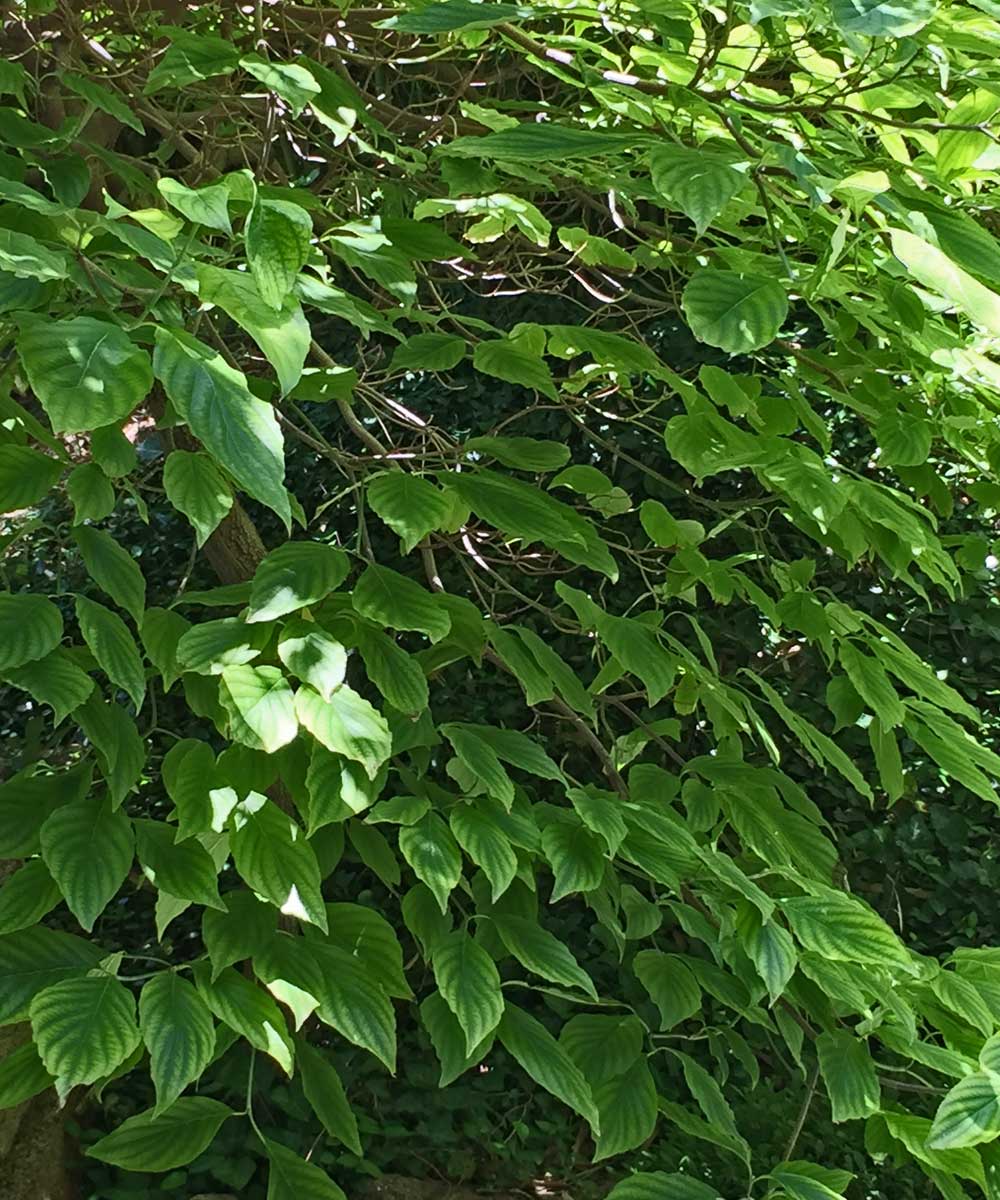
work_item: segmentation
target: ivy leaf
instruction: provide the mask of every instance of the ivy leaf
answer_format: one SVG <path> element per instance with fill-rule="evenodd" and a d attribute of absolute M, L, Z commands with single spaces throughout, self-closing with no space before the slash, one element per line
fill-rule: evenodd
<path fill-rule="evenodd" d="M 54 811 L 42 825 L 40 835 L 42 856 L 74 916 L 89 933 L 97 919 L 125 880 L 132 863 L 134 847 L 132 824 L 121 810 L 113 810 L 110 799 L 99 794 L 92 794 Z"/>
<path fill-rule="evenodd" d="M 451 509 L 446 495 L 425 478 L 408 472 L 394 471 L 375 476 L 367 482 L 366 495 L 370 507 L 402 540 L 404 552 L 408 553 L 431 531 L 442 528 L 447 522 Z"/>
<path fill-rule="evenodd" d="M 694 273 L 681 295 L 684 316 L 698 340 L 735 354 L 744 354 L 764 347 L 775 339 L 787 315 L 788 301 L 784 287 L 773 279 L 704 267 Z"/>
<path fill-rule="evenodd" d="M 301 1158 L 281 1144 L 265 1139 L 265 1148 L 268 1156 L 269 1170 L 267 1200 L 347 1200 L 344 1193 L 321 1168 Z"/>
<path fill-rule="evenodd" d="M 234 815 L 235 830 L 231 839 L 232 854 L 238 872 L 253 890 L 276 905 L 283 914 L 297 917 L 327 931 L 327 918 L 320 891 L 321 881 L 316 857 L 301 828 L 274 803 L 258 793 L 252 792 L 237 808 Z"/>
<path fill-rule="evenodd" d="M 272 407 L 251 394 L 243 374 L 228 365 L 219 354 L 184 332 L 156 330 L 156 346 L 153 362 L 154 370 L 175 410 L 214 459 L 230 473 L 247 494 L 273 510 L 289 527 L 290 507 L 284 484 L 284 458 L 283 439 Z"/>
<path fill-rule="evenodd" d="M 146 584 L 137 562 L 110 534 L 90 526 L 77 526 L 72 533 L 90 576 L 113 601 L 127 611 L 140 627 L 145 606 Z"/>
<path fill-rule="evenodd" d="M 124 621 L 118 615 L 102 605 L 83 596 L 77 596 L 75 607 L 81 634 L 102 669 L 112 683 L 126 691 L 137 710 L 141 709 L 146 689 L 145 672 L 137 645 Z"/>
<path fill-rule="evenodd" d="M 233 739 L 252 748 L 274 753 L 297 735 L 298 723 L 292 690 L 280 670 L 275 667 L 254 667 L 247 665 L 226 666 L 221 674 L 220 701 L 230 717 L 230 734 Z"/>
<path fill-rule="evenodd" d="M 328 1133 L 346 1146 L 359 1157 L 364 1156 L 356 1119 L 345 1093 L 339 1076 L 327 1057 L 306 1043 L 298 1043 L 296 1054 L 306 1098 Z"/>
<path fill-rule="evenodd" d="M 564 944 L 535 920 L 507 915 L 494 915 L 494 924 L 506 949 L 528 970 L 552 982 L 581 989 L 596 1001 L 599 997 L 593 982 Z"/>
<path fill-rule="evenodd" d="M 63 631 L 63 620 L 60 611 L 51 601 L 37 595 L 0 593 L 0 670 L 16 668 L 45 657 L 59 645 Z"/>
<path fill-rule="evenodd" d="M 153 375 L 148 354 L 134 343 L 118 325 L 86 316 L 55 321 L 27 314 L 22 317 L 18 350 L 33 391 L 47 413 L 54 432 L 58 434 L 82 432 L 122 421 L 143 401 L 152 387 Z M 4 266 L 0 241 L 0 267 Z"/>
<path fill-rule="evenodd" d="M 433 643 L 447 636 L 451 628 L 451 620 L 446 610 L 439 605 L 435 596 L 409 578 L 387 568 L 372 564 L 362 573 L 352 592 L 352 603 L 355 610 L 376 624 L 394 629 L 424 632 Z"/>
<path fill-rule="evenodd" d="M 156 1092 L 155 1119 L 169 1109 L 187 1086 L 198 1079 L 212 1060 L 215 1049 L 215 1028 L 210 1011 L 193 985 L 174 971 L 165 971 L 148 980 L 143 986 L 139 1001 L 139 1024 L 143 1040 L 150 1055 L 150 1071 Z"/>
<path fill-rule="evenodd" d="M 211 458 L 203 453 L 175 450 L 170 453 L 164 466 L 163 483 L 168 498 L 175 508 L 186 516 L 195 530 L 198 548 L 203 545 L 232 508 L 233 500 L 231 489 Z"/>
<path fill-rule="evenodd" d="M 430 812 L 415 824 L 399 830 L 399 849 L 417 876 L 434 894 L 442 913 L 447 912 L 448 898 L 461 879 L 462 863 L 460 851 L 448 827 L 437 813 Z"/>
<path fill-rule="evenodd" d="M 534 1081 L 566 1104 L 587 1121 L 595 1138 L 600 1136 L 600 1119 L 590 1086 L 583 1075 L 566 1052 L 541 1023 L 520 1008 L 507 1003 L 498 1030 L 499 1039 L 506 1049 Z"/>
<path fill-rule="evenodd" d="M 57 1090 L 64 1097 L 75 1085 L 92 1083 L 112 1071 L 139 1046 L 140 1034 L 136 1021 L 134 996 L 124 985 L 109 975 L 65 980 L 46 988 L 35 996 L 29 1008 L 33 1037 L 46 1070 L 56 1079 Z"/>
<path fill-rule="evenodd" d="M 453 933 L 436 945 L 433 957 L 433 970 L 439 991 L 456 1017 L 465 1035 L 467 1056 L 495 1030 L 504 1012 L 504 1000 L 497 968 L 489 954 L 476 942 L 465 933 Z"/>
<path fill-rule="evenodd" d="M 298 204 L 274 200 L 259 200 L 250 214 L 245 233 L 247 259 L 262 301 L 274 309 L 281 309 L 292 292 L 298 275 L 308 258 L 313 225 L 307 213 Z"/>
<path fill-rule="evenodd" d="M 207 1097 L 186 1097 L 179 1100 L 163 1113 L 151 1108 L 126 1120 L 111 1133 L 98 1141 L 87 1150 L 87 1155 L 128 1171 L 155 1172 L 169 1171 L 186 1165 L 206 1150 L 225 1120 L 235 1114 L 228 1106 Z"/>
<path fill-rule="evenodd" d="M 386 721 L 370 703 L 343 683 L 326 700 L 309 686 L 302 686 L 295 695 L 295 710 L 302 725 L 325 747 L 362 766 L 370 779 L 374 779 L 392 752 L 392 738 Z"/>
<path fill-rule="evenodd" d="M 317 603 L 338 587 L 346 577 L 349 569 L 349 561 L 343 552 L 320 542 L 297 541 L 284 543 L 266 556 L 254 575 L 247 618 L 248 623 L 266 622 Z"/>

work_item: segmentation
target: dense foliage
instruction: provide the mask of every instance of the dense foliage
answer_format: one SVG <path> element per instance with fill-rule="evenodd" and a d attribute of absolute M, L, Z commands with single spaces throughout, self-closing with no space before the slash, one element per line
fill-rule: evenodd
<path fill-rule="evenodd" d="M 616 1200 L 798 1200 L 1000 1193 L 1000 950 L 995 912 L 995 519 L 1000 510 L 1000 252 L 990 191 L 1000 166 L 1000 6 L 988 0 L 779 0 L 522 5 L 454 0 L 390 10 L 313 4 L 23 3 L 5 7 L 0 86 L 0 670 L 6 704 L 0 798 L 1 1108 L 17 1112 L 46 1096 L 86 1146 L 88 1194 L 106 1198 L 219 1190 L 272 1200 L 336 1200 L 380 1168 L 522 1183 L 533 1175 Z M 0 1142 L 10 1180 L 27 1160 Z"/>

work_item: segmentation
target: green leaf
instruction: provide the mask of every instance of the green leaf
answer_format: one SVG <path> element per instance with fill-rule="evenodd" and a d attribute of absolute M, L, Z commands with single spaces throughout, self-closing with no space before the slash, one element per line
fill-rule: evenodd
<path fill-rule="evenodd" d="M 230 474 L 247 494 L 273 510 L 289 526 L 291 509 L 284 485 L 284 453 L 282 436 L 272 407 L 251 394 L 243 374 L 228 365 L 219 354 L 184 332 L 157 329 L 153 367 L 175 409 L 210 455 Z"/>
<path fill-rule="evenodd" d="M 880 461 L 895 467 L 918 466 L 926 463 L 931 451 L 933 428 L 930 423 L 909 413 L 892 413 L 879 418 L 873 431 L 880 448 Z"/>
<path fill-rule="evenodd" d="M 97 82 L 91 77 L 68 71 L 60 73 L 60 84 L 123 124 L 134 130 L 141 136 L 145 136 L 145 128 L 119 94 L 111 88 Z"/>
<path fill-rule="evenodd" d="M 500 22 L 515 22 L 533 15 L 533 11 L 530 7 L 488 0 L 481 2 L 474 0 L 444 0 L 424 6 L 416 11 L 403 11 L 387 19 L 375 23 L 375 27 L 393 29 L 403 33 L 424 34 L 439 34 L 461 29 L 484 29 Z"/>
<path fill-rule="evenodd" d="M 310 950 L 318 959 L 325 985 L 318 1013 L 321 1019 L 353 1043 L 371 1052 L 394 1074 L 396 1054 L 395 1018 L 391 1002 L 384 990 L 355 958 L 338 947 L 310 941 Z"/>
<path fill-rule="evenodd" d="M 165 691 L 169 691 L 173 683 L 182 673 L 177 658 L 177 650 L 181 639 L 192 626 L 184 617 L 172 610 L 151 607 L 144 612 L 140 633 L 147 658 L 161 674 Z"/>
<path fill-rule="evenodd" d="M 268 640 L 270 631 L 261 627 L 256 628 L 249 626 L 239 618 L 223 618 L 187 627 L 176 644 L 176 663 L 182 670 L 207 675 L 220 675 L 229 667 L 245 665 L 259 656 Z"/>
<path fill-rule="evenodd" d="M 133 860 L 133 833 L 131 821 L 119 810 L 113 810 L 109 799 L 99 794 L 92 794 L 54 811 L 43 824 L 40 835 L 42 856 L 73 914 L 89 933 L 99 916 L 126 879 Z"/>
<path fill-rule="evenodd" d="M 291 688 L 280 670 L 275 667 L 253 667 L 246 664 L 225 667 L 221 674 L 220 701 L 230 717 L 230 736 L 240 743 L 272 754 L 294 739 L 298 730 L 295 702 Z"/>
<path fill-rule="evenodd" d="M 118 615 L 102 605 L 83 596 L 77 596 L 75 605 L 77 618 L 82 636 L 110 681 L 128 693 L 138 711 L 142 706 L 146 689 L 145 674 L 139 650 L 126 624 Z"/>
<path fill-rule="evenodd" d="M 514 785 L 495 750 L 482 736 L 479 729 L 455 723 L 440 725 L 440 731 L 451 743 L 460 762 L 482 785 L 489 795 L 495 798 L 509 810 L 514 800 Z"/>
<path fill-rule="evenodd" d="M 58 647 L 42 659 L 5 671 L 4 676 L 7 682 L 29 693 L 38 702 L 52 706 L 55 726 L 59 725 L 67 716 L 87 700 L 94 688 L 93 680 L 79 668 L 66 651 Z"/>
<path fill-rule="evenodd" d="M 330 929 L 329 940 L 356 958 L 391 998 L 412 999 L 412 992 L 404 975 L 403 951 L 392 925 L 375 910 L 359 904 L 345 903 L 330 903 L 326 907 Z"/>
<path fill-rule="evenodd" d="M 65 256 L 51 250 L 29 235 L 4 228 L 0 230 L 0 270 L 19 279 L 34 279 L 42 281 L 64 279 L 69 275 L 69 264 Z"/>
<path fill-rule="evenodd" d="M 610 794 L 602 794 L 593 789 L 589 791 L 578 788 L 568 789 L 567 794 L 577 814 L 586 827 L 601 837 L 607 846 L 608 854 L 613 857 L 628 834 L 628 829 L 620 811 L 620 800 Z"/>
<path fill-rule="evenodd" d="M 301 686 L 295 696 L 295 711 L 301 724 L 326 748 L 362 765 L 370 780 L 374 779 L 392 752 L 392 738 L 386 721 L 370 703 L 343 683 L 326 700 L 309 686 Z"/>
<path fill-rule="evenodd" d="M 119 704 L 104 702 L 96 688 L 84 705 L 75 711 L 74 719 L 98 751 L 98 763 L 105 778 L 113 807 L 118 808 L 140 778 L 146 759 L 146 746 L 133 720 Z"/>
<path fill-rule="evenodd" d="M 535 1082 L 561 1100 L 588 1122 L 595 1137 L 600 1136 L 600 1119 L 591 1089 L 584 1076 L 565 1051 L 540 1022 L 521 1009 L 508 1003 L 498 1029 L 499 1038 L 505 1048 Z"/>
<path fill-rule="evenodd" d="M 141 625 L 145 605 L 146 585 L 142 573 L 135 559 L 108 533 L 90 526 L 78 526 L 73 531 L 73 536 L 79 548 L 85 565 L 90 576 L 106 594 L 133 617 L 137 625 Z"/>
<path fill-rule="evenodd" d="M 604 842 L 582 824 L 559 820 L 547 825 L 542 834 L 542 845 L 545 855 L 552 867 L 555 880 L 550 900 L 551 904 L 574 892 L 587 892 L 599 887 L 604 877 L 606 863 Z"/>
<path fill-rule="evenodd" d="M 481 1061 L 493 1046 L 495 1034 L 491 1031 L 470 1054 L 466 1054 L 466 1042 L 465 1035 L 457 1019 L 439 992 L 433 992 L 420 1005 L 421 1019 L 430 1037 L 441 1067 L 439 1087 L 445 1087 L 464 1072 Z"/>
<path fill-rule="evenodd" d="M 792 937 L 785 928 L 771 920 L 763 921 L 760 913 L 756 909 L 746 906 L 737 921 L 737 930 L 743 947 L 751 959 L 767 988 L 772 1004 L 779 998 L 794 973 L 798 961 Z"/>
<path fill-rule="evenodd" d="M 30 1040 L 14 1050 L 6 1052 L 0 1062 L 0 1111 L 15 1108 L 51 1086 L 53 1081 L 41 1062 L 36 1045 Z"/>
<path fill-rule="evenodd" d="M 822 895 L 795 897 L 784 900 L 780 906 L 796 937 L 806 948 L 834 961 L 849 961 L 910 969 L 909 953 L 889 926 L 870 909 L 859 901 L 829 889 L 824 889 Z"/>
<path fill-rule="evenodd" d="M 265 1148 L 268 1156 L 269 1168 L 267 1200 L 347 1200 L 344 1193 L 321 1168 L 301 1158 L 279 1143 L 265 1139 Z"/>
<path fill-rule="evenodd" d="M 136 840 L 137 857 L 147 877 L 156 888 L 173 896 L 218 909 L 225 908 L 218 894 L 217 872 L 212 858 L 199 842 L 193 840 L 175 841 L 176 828 L 161 821 L 137 819 L 133 822 Z"/>
<path fill-rule="evenodd" d="M 44 658 L 58 646 L 63 634 L 63 621 L 60 611 L 51 601 L 37 595 L 0 593 L 0 671 L 15 668 Z"/>
<path fill-rule="evenodd" d="M 19 931 L 35 924 L 61 901 L 61 894 L 48 869 L 41 860 L 35 859 L 24 864 L 11 875 L 0 889 L 0 935 Z"/>
<path fill-rule="evenodd" d="M 193 985 L 174 971 L 164 971 L 144 983 L 139 1000 L 139 1024 L 143 1040 L 150 1056 L 150 1073 L 157 1093 L 153 1116 L 158 1117 L 171 1107 L 188 1085 L 198 1080 L 213 1058 L 215 1046 L 215 1027 L 208 1007 Z"/>
<path fill-rule="evenodd" d="M 53 429 L 57 434 L 87 431 L 122 421 L 143 401 L 152 387 L 153 377 L 148 353 L 133 343 L 119 326 L 87 316 L 55 321 L 34 315 L 22 317 L 18 350 L 33 391 L 47 414 Z M 0 251 L 0 267 L 6 266 Z"/>
<path fill-rule="evenodd" d="M 393 708 L 408 715 L 420 713 L 427 707 L 429 696 L 427 679 L 419 661 L 405 651 L 389 636 L 367 626 L 357 626 L 353 640 L 364 662 L 367 676 Z"/>
<path fill-rule="evenodd" d="M 553 471 L 565 466 L 570 459 L 570 451 L 565 445 L 526 437 L 488 437 L 482 436 L 469 439 L 464 443 L 464 451 L 491 457 L 508 467 L 538 473 Z"/>
<path fill-rule="evenodd" d="M 107 476 L 96 462 L 82 464 L 74 468 L 67 479 L 67 492 L 74 507 L 74 523 L 78 525 L 86 521 L 102 521 L 113 512 L 115 505 L 115 493 L 114 488 Z"/>
<path fill-rule="evenodd" d="M 668 145 L 655 150 L 649 158 L 653 185 L 657 192 L 674 207 L 679 208 L 694 224 L 700 237 L 744 185 L 746 177 L 718 156 L 703 150 L 694 150 L 678 145 Z"/>
<path fill-rule="evenodd" d="M 935 1115 L 927 1143 L 929 1150 L 944 1150 L 977 1145 L 993 1141 L 1000 1135 L 1000 1076 L 991 1071 L 983 1071 L 968 1076 L 955 1085 L 943 1099 Z"/>
<path fill-rule="evenodd" d="M 392 370 L 417 371 L 450 371 L 465 357 L 467 343 L 463 338 L 441 333 L 420 333 L 410 337 L 394 349 L 390 366 Z"/>
<path fill-rule="evenodd" d="M 902 725 L 905 714 L 905 709 L 895 689 L 877 658 L 864 654 L 851 642 L 841 640 L 837 648 L 838 657 L 850 681 L 872 715 L 877 717 L 886 728 Z"/>
<path fill-rule="evenodd" d="M 249 891 L 238 889 L 226 893 L 224 911 L 205 910 L 202 921 L 202 937 L 213 969 L 212 976 L 213 982 L 225 968 L 258 955 L 273 939 L 279 914 L 274 907 L 261 901 Z"/>
<path fill-rule="evenodd" d="M 247 1040 L 254 1048 L 268 1055 L 279 1065 L 286 1075 L 291 1076 L 293 1068 L 294 1048 L 283 1016 L 274 1000 L 260 988 L 231 968 L 226 968 L 210 981 L 205 963 L 195 969 L 195 980 L 198 991 L 216 1018 L 221 1021 Z"/>
<path fill-rule="evenodd" d="M 557 392 L 550 370 L 542 358 L 529 352 L 516 343 L 505 338 L 480 341 L 474 349 L 473 364 L 476 370 L 489 376 L 539 392 L 553 400 L 557 400 Z"/>
<path fill-rule="evenodd" d="M 399 849 L 417 876 L 434 894 L 442 913 L 446 913 L 450 894 L 459 883 L 462 872 L 461 853 L 448 827 L 438 814 L 430 812 L 415 824 L 399 830 Z"/>
<path fill-rule="evenodd" d="M 293 116 L 298 117 L 304 108 L 321 90 L 320 86 L 305 67 L 292 63 L 279 63 L 269 62 L 256 53 L 240 58 L 240 67 L 287 102 Z"/>
<path fill-rule="evenodd" d="M 533 919 L 504 915 L 494 915 L 493 923 L 506 949 L 528 970 L 552 982 L 581 989 L 596 1001 L 598 997 L 594 984 L 567 947 L 562 942 Z"/>
<path fill-rule="evenodd" d="M 838 28 L 846 35 L 858 35 L 864 37 L 883 37 L 904 38 L 920 30 L 933 15 L 937 6 L 935 0 L 843 0 L 831 0 L 831 11 Z"/>
<path fill-rule="evenodd" d="M 701 988 L 692 973 L 680 958 L 654 950 L 642 950 L 636 956 L 633 963 L 633 970 L 660 1012 L 660 1031 L 667 1031 L 700 1011 L 702 1006 Z"/>
<path fill-rule="evenodd" d="M 355 610 L 376 624 L 398 630 L 423 632 L 433 643 L 447 636 L 451 628 L 451 618 L 434 595 L 409 578 L 387 568 L 371 563 L 363 573 L 352 591 L 352 603 Z"/>
<path fill-rule="evenodd" d="M 0 513 L 9 513 L 32 507 L 40 502 L 47 494 L 61 475 L 63 467 L 57 459 L 24 446 L 12 445 L 1 445 L 0 450 Z"/>
<path fill-rule="evenodd" d="M 98 1141 L 87 1150 L 87 1155 L 128 1171 L 155 1172 L 169 1171 L 186 1165 L 205 1151 L 226 1119 L 234 1114 L 232 1110 L 218 1101 L 205 1097 L 186 1097 L 179 1100 L 163 1113 L 151 1108 L 126 1120 L 111 1133 Z"/>
<path fill-rule="evenodd" d="M 606 1200 L 722 1200 L 717 1189 L 685 1175 L 660 1172 L 635 1174 L 618 1183 L 607 1196 Z"/>
<path fill-rule="evenodd" d="M 831 1104 L 832 1119 L 835 1123 L 867 1117 L 880 1109 L 881 1097 L 875 1066 L 865 1041 L 847 1032 L 828 1032 L 820 1035 L 816 1042 L 819 1065 Z"/>
<path fill-rule="evenodd" d="M 177 180 L 164 177 L 158 180 L 157 189 L 169 205 L 190 221 L 227 234 L 232 232 L 228 212 L 229 190 L 223 183 L 192 189 Z"/>
<path fill-rule="evenodd" d="M 627 135 L 546 121 L 537 123 L 524 121 L 516 127 L 478 137 L 461 137 L 445 145 L 443 153 L 454 156 L 549 163 L 570 159 L 600 156 L 634 148 L 635 140 Z"/>
<path fill-rule="evenodd" d="M 316 857 L 301 828 L 271 801 L 252 791 L 237 808 L 234 815 L 235 830 L 231 839 L 231 848 L 237 871 L 253 890 L 276 905 L 282 913 L 315 924 L 325 932 L 328 928 L 326 912 L 322 901 L 320 873 Z"/>
<path fill-rule="evenodd" d="M 517 872 L 518 864 L 517 858 L 507 838 L 491 818 L 472 802 L 455 805 L 449 816 L 449 824 L 458 843 L 474 863 L 482 869 L 491 885 L 491 899 L 495 903 L 511 884 Z"/>
<path fill-rule="evenodd" d="M 91 1083 L 112 1071 L 138 1047 L 141 1035 L 135 1019 L 135 998 L 125 986 L 109 975 L 59 981 L 38 993 L 31 1002 L 29 1010 L 34 1040 L 46 1069 L 56 1080 L 57 1091 L 64 1097 L 74 1085 Z"/>
<path fill-rule="evenodd" d="M 73 769 L 56 773 L 33 773 L 29 768 L 0 785 L 0 857 L 9 859 L 25 857 L 37 853 L 40 847 L 40 829 L 49 815 L 58 808 L 81 798 L 89 790 L 92 774 L 91 763 L 84 763 Z"/>
<path fill-rule="evenodd" d="M 175 450 L 170 453 L 164 466 L 163 482 L 167 497 L 177 510 L 186 516 L 196 532 L 196 542 L 200 549 L 233 507 L 233 498 L 231 489 L 211 458 L 203 453 Z"/>
<path fill-rule="evenodd" d="M 788 301 L 784 287 L 774 280 L 752 275 L 709 268 L 704 268 L 695 272 L 682 293 L 682 305 L 685 317 L 694 334 L 699 340 L 734 354 L 744 354 L 764 347 L 775 339 L 787 315 Z"/>
<path fill-rule="evenodd" d="M 441 528 L 447 523 L 451 509 L 446 495 L 427 480 L 412 473 L 394 471 L 375 476 L 367 483 L 366 496 L 371 509 L 401 538 L 405 554 L 409 553 L 429 532 Z"/>
<path fill-rule="evenodd" d="M 134 445 L 116 424 L 96 429 L 91 433 L 90 444 L 92 458 L 110 478 L 119 478 L 129 474 L 136 467 L 137 455 Z"/>
<path fill-rule="evenodd" d="M 310 343 L 310 329 L 299 302 L 294 296 L 288 296 L 277 309 L 263 301 L 253 277 L 243 272 L 221 269 L 200 263 L 197 269 L 200 299 L 204 302 L 216 305 L 246 331 L 258 345 L 274 368 L 283 395 L 291 391 L 301 379 Z"/>
<path fill-rule="evenodd" d="M 315 604 L 337 588 L 348 575 L 349 561 L 343 552 L 320 542 L 294 541 L 284 543 L 268 554 L 257 569 L 252 584 L 247 621 L 251 623 L 269 621 Z"/>
<path fill-rule="evenodd" d="M 656 1087 L 650 1070 L 644 1058 L 639 1058 L 623 1074 L 594 1087 L 593 1096 L 599 1112 L 600 1128 L 594 1155 L 595 1162 L 638 1148 L 652 1136 L 658 1116 L 658 1101 Z"/>
<path fill-rule="evenodd" d="M 282 631 L 278 647 L 278 655 L 284 665 L 304 683 L 311 685 L 325 700 L 329 700 L 333 691 L 343 683 L 347 664 L 347 654 L 344 646 L 324 630 L 312 622 L 301 621 L 287 624 Z"/>
<path fill-rule="evenodd" d="M 52 985 L 82 975 L 97 964 L 104 952 L 91 942 L 66 933 L 41 926 L 0 935 L 0 1021 L 6 1022 L 22 1013 L 36 994 Z"/>
<path fill-rule="evenodd" d="M 274 309 L 281 309 L 291 294 L 297 278 L 309 255 L 312 224 L 308 214 L 299 205 L 283 201 L 260 200 L 251 212 L 245 231 L 247 259 L 262 302 Z"/>
<path fill-rule="evenodd" d="M 371 779 L 363 766 L 327 749 L 317 741 L 312 747 L 306 782 L 309 797 L 308 814 L 308 828 L 310 837 L 319 829 L 332 823 L 339 823 L 362 813 L 372 805 L 380 793 L 385 781 L 385 772 L 381 767 Z"/>
<path fill-rule="evenodd" d="M 432 962 L 438 989 L 461 1026 L 466 1040 L 465 1053 L 469 1056 L 486 1037 L 494 1032 L 504 1012 L 504 1000 L 497 968 L 489 954 L 476 942 L 465 933 L 451 934 L 436 945 Z"/>
<path fill-rule="evenodd" d="M 297 1045 L 296 1054 L 306 1098 L 329 1135 L 342 1143 L 360 1158 L 363 1154 L 356 1118 L 344 1091 L 340 1078 L 332 1064 L 326 1056 L 303 1041 Z"/>
<path fill-rule="evenodd" d="M 957 265 L 941 250 L 913 234 L 897 229 L 890 229 L 892 252 L 903 264 L 911 276 L 924 286 L 942 296 L 979 326 L 995 336 L 1000 336 L 1000 296 L 980 283 L 974 277 Z"/>
<path fill-rule="evenodd" d="M 644 1034 L 642 1022 L 635 1015 L 617 1016 L 582 1014 L 570 1019 L 561 1030 L 559 1042 L 595 1088 L 624 1074 L 642 1054 Z"/>

